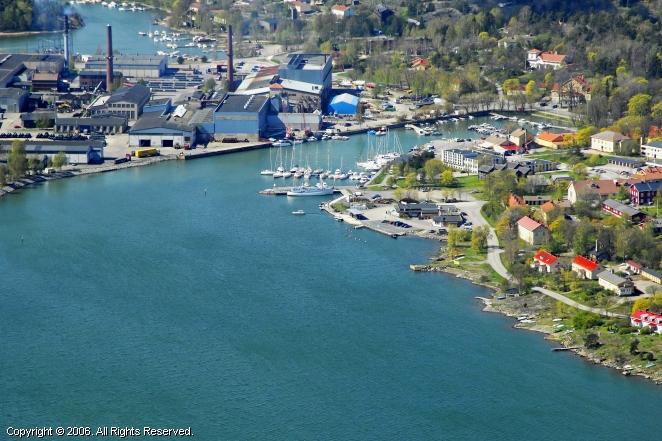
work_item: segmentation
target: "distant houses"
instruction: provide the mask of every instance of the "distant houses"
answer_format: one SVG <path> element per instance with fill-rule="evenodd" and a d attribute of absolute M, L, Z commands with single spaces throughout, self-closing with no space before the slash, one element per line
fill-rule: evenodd
<path fill-rule="evenodd" d="M 650 328 L 652 332 L 662 334 L 662 314 L 653 312 L 646 310 L 636 310 L 630 317 L 630 322 L 632 326 L 642 328 L 646 327 Z"/>
<path fill-rule="evenodd" d="M 656 163 L 662 163 L 662 141 L 651 141 L 641 145 L 640 149 L 641 155 L 650 160 Z"/>
<path fill-rule="evenodd" d="M 349 17 L 353 15 L 353 11 L 351 7 L 346 5 L 335 5 L 331 8 L 331 12 L 335 17 L 340 18 L 344 18 Z"/>
<path fill-rule="evenodd" d="M 591 194 L 601 199 L 612 197 L 617 195 L 621 187 L 629 188 L 631 182 L 626 180 L 584 180 L 582 181 L 572 181 L 568 187 L 567 197 L 571 204 L 575 204 L 579 200 L 587 195 Z"/>

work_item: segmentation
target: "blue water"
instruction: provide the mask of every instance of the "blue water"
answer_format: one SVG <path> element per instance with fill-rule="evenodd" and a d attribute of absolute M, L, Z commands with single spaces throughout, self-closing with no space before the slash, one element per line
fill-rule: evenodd
<path fill-rule="evenodd" d="M 570 354 L 552 352 L 540 334 L 510 329 L 512 321 L 500 315 L 483 313 L 474 297 L 488 292 L 467 282 L 446 275 L 412 273 L 407 264 L 425 261 L 438 245 L 418 239 L 392 239 L 363 230 L 354 230 L 317 212 L 318 200 L 258 196 L 257 191 L 272 183 L 256 174 L 270 159 L 266 150 L 193 161 L 174 161 L 150 167 L 52 182 L 0 200 L 0 267 L 3 273 L 0 288 L 0 403 L 2 426 L 62 425 L 107 426 L 191 426 L 198 440 L 616 440 L 649 437 L 659 425 L 661 388 L 588 363 Z M 363 137 L 332 145 L 332 161 L 356 159 Z M 291 216 L 292 209 L 306 209 L 307 216 Z"/>
<path fill-rule="evenodd" d="M 173 52 L 162 42 L 155 43 L 149 36 L 142 37 L 138 35 L 139 31 L 147 32 L 157 30 L 162 31 L 168 28 L 151 24 L 156 14 L 151 11 L 122 11 L 106 8 L 100 5 L 73 5 L 72 8 L 82 16 L 86 26 L 72 32 L 73 54 L 88 54 L 105 53 L 106 47 L 106 25 L 110 23 L 113 27 L 113 49 L 123 54 L 154 54 L 158 51 Z M 9 52 L 42 52 L 46 50 L 63 49 L 62 34 L 53 34 L 49 35 L 36 35 L 17 37 L 0 37 L 0 51 Z M 195 55 L 203 55 L 202 49 L 197 48 L 182 48 L 178 49 L 182 54 Z M 210 58 L 223 58 L 225 53 L 212 51 L 205 54 Z M 180 43 L 183 45 L 191 40 L 187 40 Z"/>

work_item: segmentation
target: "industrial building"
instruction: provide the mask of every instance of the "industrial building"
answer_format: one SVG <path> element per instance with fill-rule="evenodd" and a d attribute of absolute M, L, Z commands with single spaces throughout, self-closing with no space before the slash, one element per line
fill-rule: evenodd
<path fill-rule="evenodd" d="M 61 152 L 65 154 L 69 164 L 97 164 L 103 162 L 104 154 L 104 142 L 95 140 L 69 141 L 28 140 L 24 141 L 26 157 L 36 157 L 40 159 L 51 159 L 56 155 Z M 0 140 L 0 156 L 5 156 L 11 148 L 12 140 Z"/>
<path fill-rule="evenodd" d="M 29 94 L 30 93 L 22 89 L 10 88 L 0 88 L 0 110 L 5 112 L 16 113 L 22 112 L 26 110 Z"/>
<path fill-rule="evenodd" d="M 89 106 L 90 115 L 100 115 L 113 114 L 127 117 L 130 120 L 135 120 L 142 114 L 144 106 L 149 100 L 151 93 L 148 88 L 140 84 L 137 84 L 131 87 L 123 87 L 118 89 L 111 94 L 99 97 Z"/>
<path fill-rule="evenodd" d="M 79 72 L 78 81 L 78 87 L 83 90 L 106 90 L 106 84 L 107 72 L 104 70 L 90 70 L 84 69 Z M 121 73 L 115 72 L 113 76 L 114 82 L 121 81 L 122 77 Z"/>
<path fill-rule="evenodd" d="M 54 127 L 56 132 L 61 133 L 96 133 L 111 134 L 124 133 L 128 127 L 128 121 L 125 116 L 113 115 L 95 115 L 91 117 L 62 117 L 56 116 Z"/>
<path fill-rule="evenodd" d="M 283 79 L 316 85 L 320 88 L 322 103 L 325 104 L 328 94 L 332 87 L 332 57 L 327 54 L 294 54 L 290 56 L 287 64 L 281 65 L 278 71 L 278 76 Z"/>
<path fill-rule="evenodd" d="M 196 141 L 196 127 L 189 122 L 193 114 L 183 105 L 177 107 L 172 113 L 164 114 L 156 112 L 149 112 L 142 115 L 142 116 L 129 131 L 129 145 L 133 147 L 180 147 L 185 148 L 195 145 Z"/>
<path fill-rule="evenodd" d="M 168 65 L 168 56 L 146 55 L 114 55 L 112 65 L 113 73 L 121 73 L 124 77 L 141 78 L 155 78 L 163 76 L 166 73 Z M 107 58 L 100 56 L 89 56 L 85 62 L 85 70 L 98 71 L 106 71 L 107 67 Z"/>
<path fill-rule="evenodd" d="M 10 87 L 16 81 L 21 80 L 17 78 L 27 71 L 36 72 L 44 72 L 61 73 L 64 66 L 64 59 L 61 55 L 45 54 L 0 54 L 0 88 Z"/>
<path fill-rule="evenodd" d="M 256 140 L 265 135 L 267 128 L 267 117 L 269 109 L 269 99 L 267 95 L 249 95 L 227 94 L 214 111 L 214 133 L 222 135 L 227 135 L 227 137 L 235 137 L 243 139 Z"/>

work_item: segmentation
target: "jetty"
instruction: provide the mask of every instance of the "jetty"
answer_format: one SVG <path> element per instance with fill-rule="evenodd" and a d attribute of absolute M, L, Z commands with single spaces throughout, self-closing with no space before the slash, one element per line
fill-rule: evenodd
<path fill-rule="evenodd" d="M 287 192 L 292 190 L 292 187 L 298 185 L 294 184 L 289 186 L 276 186 L 259 191 L 259 194 L 266 195 L 279 196 L 283 196 L 287 195 Z M 334 187 L 333 192 L 334 194 L 338 193 L 342 193 L 342 188 L 352 188 L 350 187 Z"/>
<path fill-rule="evenodd" d="M 404 126 L 406 129 L 410 129 L 414 131 L 418 135 L 427 135 L 428 133 L 426 130 L 414 124 L 407 124 Z"/>

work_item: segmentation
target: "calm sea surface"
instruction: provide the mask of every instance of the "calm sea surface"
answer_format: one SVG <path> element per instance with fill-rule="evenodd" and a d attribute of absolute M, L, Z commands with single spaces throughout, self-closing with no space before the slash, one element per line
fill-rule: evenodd
<path fill-rule="evenodd" d="M 147 36 L 139 36 L 137 32 L 164 31 L 168 28 L 151 24 L 156 14 L 150 11 L 122 11 L 106 8 L 100 5 L 74 5 L 71 7 L 83 17 L 85 24 L 83 28 L 72 31 L 73 54 L 86 54 L 105 53 L 106 47 L 106 25 L 110 23 L 113 27 L 113 46 L 114 50 L 124 54 L 156 54 L 157 50 L 172 53 L 173 49 L 167 48 L 164 42 L 155 42 Z M 63 49 L 62 34 L 45 34 L 20 37 L 0 37 L 0 51 L 9 52 L 42 52 L 49 49 Z M 195 55 L 203 55 L 202 49 L 183 47 L 178 49 L 182 54 Z M 224 58 L 223 51 L 212 51 L 205 53 L 210 58 Z M 180 41 L 182 46 L 191 40 Z M 169 63 L 175 65 L 174 61 Z"/>
<path fill-rule="evenodd" d="M 197 161 L 174 161 L 155 166 L 49 183 L 0 200 L 0 425 L 5 426 L 191 426 L 198 440 L 614 440 L 650 438 L 660 424 L 662 388 L 587 363 L 569 353 L 552 353 L 540 334 L 511 329 L 512 321 L 500 315 L 483 313 L 475 297 L 488 292 L 448 275 L 411 273 L 407 264 L 424 261 L 437 248 L 435 243 L 405 238 L 396 240 L 338 223 L 317 212 L 318 199 L 301 200 L 257 195 L 273 181 L 256 173 L 269 164 L 269 151 L 256 151 Z M 331 166 L 350 165 L 365 147 L 365 136 L 350 141 L 304 145 L 310 156 L 331 157 Z M 405 146 L 421 140 L 409 133 L 401 135 Z M 307 216 L 291 216 L 295 209 L 306 209 Z"/>

